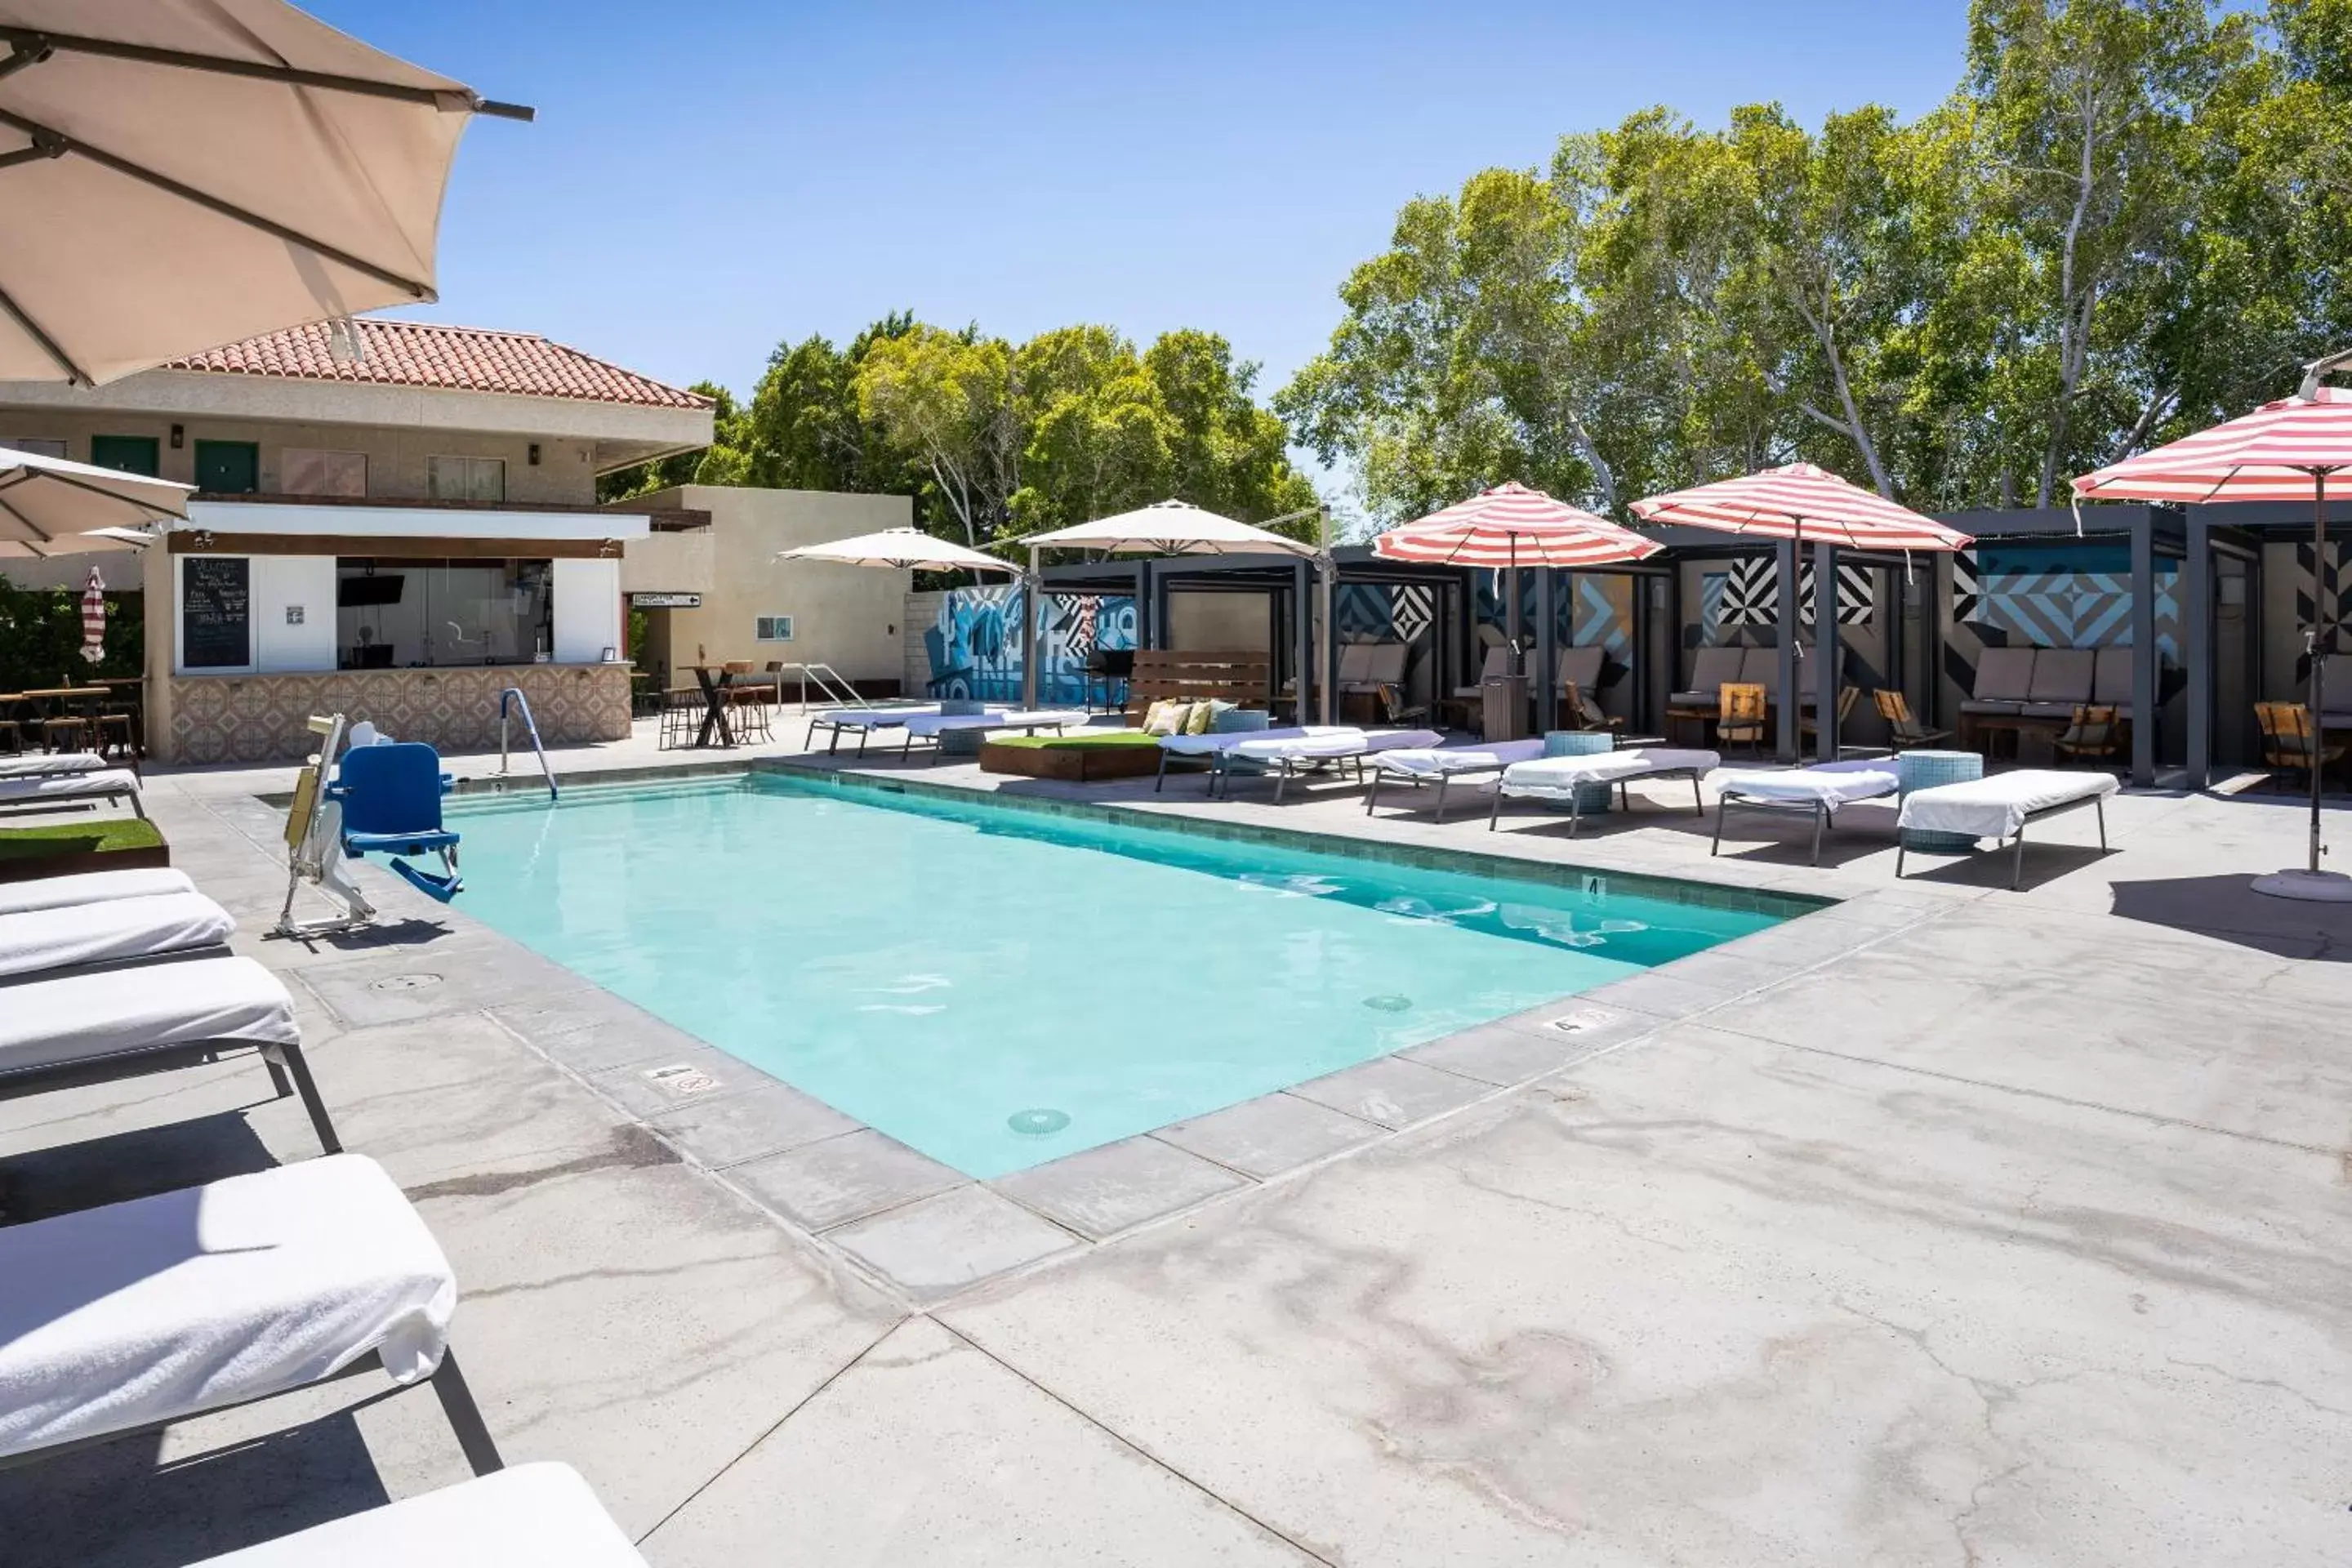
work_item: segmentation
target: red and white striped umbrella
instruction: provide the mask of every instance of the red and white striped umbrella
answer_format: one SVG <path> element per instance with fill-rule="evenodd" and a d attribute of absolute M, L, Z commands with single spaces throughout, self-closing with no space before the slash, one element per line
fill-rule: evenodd
<path fill-rule="evenodd" d="M 2339 353 L 2306 367 L 2306 383 L 2295 396 L 2269 403 L 2252 413 L 2073 479 L 2075 498 L 2183 502 L 2311 500 L 2314 507 L 2314 568 L 2322 570 L 2327 540 L 2326 500 L 2329 477 L 2352 470 L 2352 391 L 2317 384 L 2319 375 L 2348 357 Z M 2284 897 L 2330 902 L 2352 902 L 2352 879 L 2322 868 L 2322 769 L 2311 768 L 2306 867 L 2254 879 L 2254 890 Z M 2308 631 L 2307 704 L 2315 726 L 2323 703 L 2323 668 L 2336 641 L 2331 599 L 2315 582 L 2313 601 L 2320 613 Z"/>
<path fill-rule="evenodd" d="M 105 585 L 98 569 L 94 565 L 87 574 L 85 588 L 81 602 L 81 614 L 84 639 L 80 652 L 83 658 L 93 666 L 102 662 L 104 656 L 104 641 L 107 617 L 104 595 Z"/>
<path fill-rule="evenodd" d="M 1634 501 L 1631 510 L 1644 521 L 1695 526 L 1726 532 L 1868 550 L 1961 550 L 1973 539 L 1811 464 L 1797 463 Z"/>
<path fill-rule="evenodd" d="M 2323 477 L 2352 468 L 2352 390 L 2320 385 L 2310 395 L 2280 399 L 2241 417 L 2120 461 L 2071 481 L 2078 498 L 2184 502 L 2310 500 Z"/>
<path fill-rule="evenodd" d="M 1573 570 L 1641 560 L 1664 548 L 1658 542 L 1516 482 L 1508 482 L 1374 538 L 1374 553 L 1386 559 L 1486 568 L 1543 568 Z"/>

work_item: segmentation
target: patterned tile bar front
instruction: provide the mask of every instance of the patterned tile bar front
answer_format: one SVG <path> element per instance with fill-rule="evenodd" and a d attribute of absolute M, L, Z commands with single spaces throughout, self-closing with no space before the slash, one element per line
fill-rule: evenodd
<path fill-rule="evenodd" d="M 616 665 L 542 665 L 393 669 L 171 679 L 170 722 L 161 760 L 193 764 L 300 761 L 316 744 L 305 725 L 310 715 L 340 711 L 354 721 L 366 719 L 396 739 L 425 742 L 447 752 L 487 749 L 498 743 L 499 691 L 511 685 L 524 692 L 546 743 L 621 741 L 630 733 L 629 666 Z M 524 743 L 519 722 L 511 739 Z"/>

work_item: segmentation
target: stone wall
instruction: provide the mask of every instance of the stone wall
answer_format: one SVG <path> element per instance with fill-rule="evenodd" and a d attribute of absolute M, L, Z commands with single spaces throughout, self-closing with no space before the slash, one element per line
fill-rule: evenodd
<path fill-rule="evenodd" d="M 317 745 L 305 722 L 310 715 L 341 711 L 354 722 L 366 719 L 397 740 L 426 742 L 446 752 L 489 750 L 499 743 L 499 691 L 510 685 L 524 691 L 546 744 L 618 741 L 630 734 L 629 667 L 625 664 L 416 668 L 300 674 L 170 678 L 169 723 L 156 752 L 160 761 L 192 764 L 299 762 Z M 519 720 L 509 730 L 512 745 L 529 746 Z"/>

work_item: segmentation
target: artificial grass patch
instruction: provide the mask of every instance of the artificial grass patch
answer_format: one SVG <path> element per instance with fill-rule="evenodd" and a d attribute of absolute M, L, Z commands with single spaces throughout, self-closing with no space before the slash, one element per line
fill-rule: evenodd
<path fill-rule="evenodd" d="M 61 854 L 99 853 L 161 847 L 164 838 L 151 821 L 134 817 L 120 817 L 69 824 L 0 829 L 0 860 L 18 860 Z"/>
<path fill-rule="evenodd" d="M 1139 730 L 1106 730 L 1057 736 L 1023 736 L 992 740 L 991 745 L 1030 750 L 1057 750 L 1155 746 L 1158 739 Z"/>

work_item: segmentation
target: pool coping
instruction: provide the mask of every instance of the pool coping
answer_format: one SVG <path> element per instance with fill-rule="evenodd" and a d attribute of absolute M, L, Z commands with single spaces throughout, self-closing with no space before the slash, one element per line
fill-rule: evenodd
<path fill-rule="evenodd" d="M 573 787 L 707 784 L 768 772 L 847 791 L 919 795 L 1383 862 L 1573 886 L 1591 877 L 1648 897 L 1694 888 L 1722 896 L 1723 905 L 1783 912 L 1780 923 L 1634 975 L 1197 1116 L 993 1179 L 972 1179 L 844 1114 L 782 1079 L 727 1054 L 574 972 L 580 993 L 549 1005 L 486 1005 L 496 1024 L 772 1218 L 919 1310 L 1087 1253 L 1093 1247 L 1187 1217 L 1434 1129 L 1588 1061 L 1847 957 L 1940 913 L 1940 903 L 1895 891 L 1834 900 L 1234 822 L 1211 822 L 1107 804 L 1013 796 L 947 783 L 842 773 L 762 760 L 638 771 Z M 459 795 L 527 795 L 545 785 L 494 779 Z M 522 944 L 467 917 L 468 923 L 528 954 Z"/>

